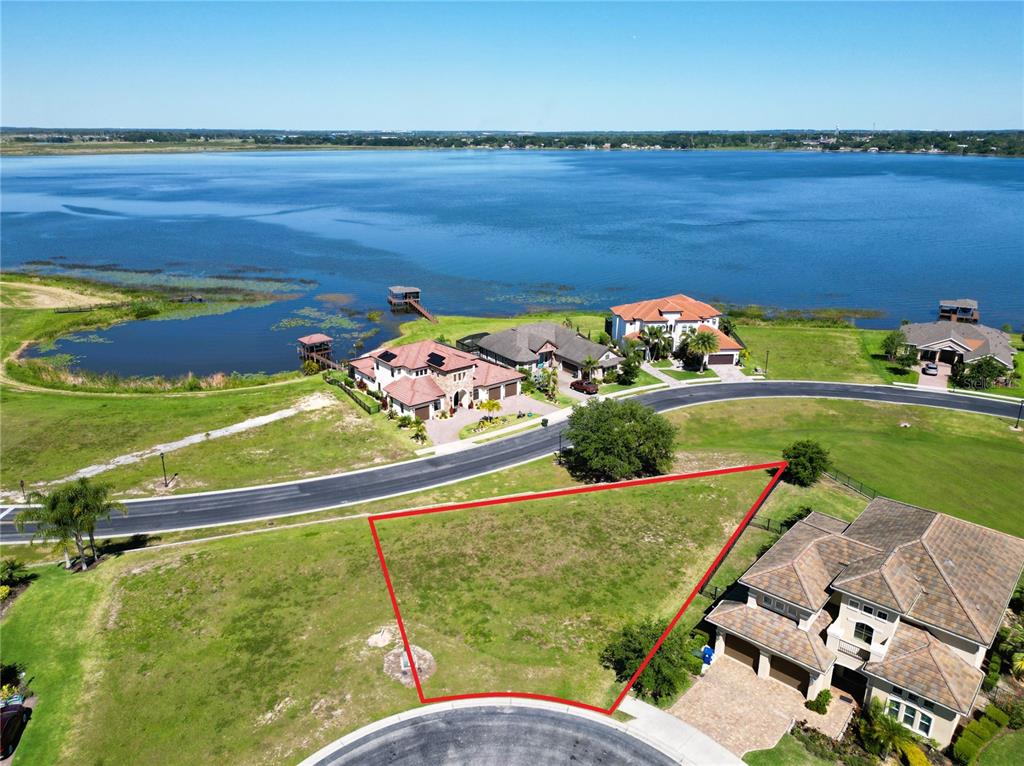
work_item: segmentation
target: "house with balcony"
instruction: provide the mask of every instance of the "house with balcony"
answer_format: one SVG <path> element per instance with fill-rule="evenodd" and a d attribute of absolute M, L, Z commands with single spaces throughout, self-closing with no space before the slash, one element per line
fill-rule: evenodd
<path fill-rule="evenodd" d="M 611 308 L 612 316 L 610 333 L 614 341 L 620 345 L 626 340 L 638 339 L 646 328 L 659 327 L 672 339 L 672 348 L 676 348 L 684 334 L 701 330 L 714 332 L 719 341 L 719 350 L 708 357 L 707 364 L 737 364 L 743 347 L 739 342 L 722 332 L 719 326 L 722 314 L 717 308 L 685 295 L 678 294 L 664 297 L 615 306 Z"/>
<path fill-rule="evenodd" d="M 994 640 L 1024 565 L 1024 540 L 936 512 L 879 497 L 852 524 L 815 511 L 791 527 L 738 581 L 745 589 L 745 600 L 722 600 L 706 618 L 716 629 L 715 653 L 739 660 L 760 676 L 774 678 L 801 691 L 809 699 L 833 685 L 866 704 L 873 698 L 880 699 L 890 713 L 917 734 L 948 746 L 960 722 L 972 713 L 983 678 L 983 661 Z"/>
<path fill-rule="evenodd" d="M 492 363 L 437 341 L 427 340 L 391 348 L 379 349 L 347 363 L 356 383 L 386 393 L 385 405 L 400 415 L 410 415 L 422 420 L 429 420 L 444 411 L 453 412 L 459 408 L 475 407 L 483 399 L 503 400 L 520 394 L 520 382 L 523 377 L 518 371 Z"/>

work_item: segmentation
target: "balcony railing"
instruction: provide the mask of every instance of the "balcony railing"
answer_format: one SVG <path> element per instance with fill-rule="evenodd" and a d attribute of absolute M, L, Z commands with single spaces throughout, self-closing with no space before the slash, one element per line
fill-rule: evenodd
<path fill-rule="evenodd" d="M 870 652 L 868 649 L 840 640 L 838 644 L 839 650 L 844 653 L 858 658 L 863 661 L 867 661 L 870 656 Z"/>

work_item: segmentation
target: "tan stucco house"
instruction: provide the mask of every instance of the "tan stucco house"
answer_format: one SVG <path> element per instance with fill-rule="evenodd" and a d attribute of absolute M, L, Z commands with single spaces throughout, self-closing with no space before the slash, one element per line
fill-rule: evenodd
<path fill-rule="evenodd" d="M 427 340 L 391 348 L 378 350 L 348 363 L 355 381 L 386 394 L 385 405 L 400 415 L 410 415 L 428 421 L 441 412 L 474 406 L 484 399 L 502 400 L 519 394 L 522 374 L 515 370 L 495 364 L 436 341 Z"/>
<path fill-rule="evenodd" d="M 738 580 L 746 589 L 746 601 L 724 600 L 706 618 L 716 628 L 715 653 L 740 660 L 761 676 L 775 678 L 802 691 L 808 699 L 834 685 L 865 702 L 878 697 L 891 714 L 916 733 L 948 746 L 960 721 L 971 714 L 983 679 L 982 662 L 996 635 L 1024 564 L 1024 540 L 932 511 L 877 497 L 852 524 L 815 511 L 794 525 Z"/>

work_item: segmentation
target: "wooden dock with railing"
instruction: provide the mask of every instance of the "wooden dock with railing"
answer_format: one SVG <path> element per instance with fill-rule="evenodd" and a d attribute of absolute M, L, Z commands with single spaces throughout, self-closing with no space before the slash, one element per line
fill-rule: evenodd
<path fill-rule="evenodd" d="M 437 323 L 437 319 L 420 303 L 422 293 L 418 287 L 396 285 L 389 287 L 387 299 L 389 305 L 393 311 L 402 311 L 411 310 L 418 313 L 432 323 Z"/>

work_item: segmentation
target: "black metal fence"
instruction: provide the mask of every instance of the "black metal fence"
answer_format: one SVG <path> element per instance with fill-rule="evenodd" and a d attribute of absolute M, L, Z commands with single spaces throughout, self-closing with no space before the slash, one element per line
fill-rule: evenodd
<path fill-rule="evenodd" d="M 877 497 L 879 493 L 874 489 L 855 479 L 849 475 L 841 471 L 835 470 L 825 471 L 825 474 L 837 482 L 871 499 Z"/>
<path fill-rule="evenodd" d="M 784 529 L 783 524 L 785 520 L 781 520 L 769 518 L 760 518 L 755 516 L 749 523 L 749 525 L 775 533 L 781 533 Z"/>
<path fill-rule="evenodd" d="M 324 379 L 328 384 L 335 385 L 347 395 L 359 407 L 369 414 L 378 414 L 381 410 L 381 405 L 375 401 L 373 404 L 367 401 L 368 395 L 362 395 L 348 386 L 341 380 L 337 378 L 325 375 Z"/>

